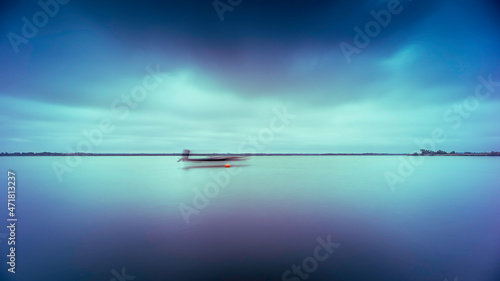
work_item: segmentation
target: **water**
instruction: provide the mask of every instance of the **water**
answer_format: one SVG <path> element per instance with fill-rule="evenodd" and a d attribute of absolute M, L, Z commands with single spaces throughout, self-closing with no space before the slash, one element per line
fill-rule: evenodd
<path fill-rule="evenodd" d="M 285 280 L 309 280 L 430 280 L 434 281 L 453 280 L 500 281 L 500 196 L 499 183 L 500 157 L 426 157 L 425 162 L 392 193 L 386 182 L 384 172 L 397 170 L 399 158 L 394 156 L 274 157 L 256 157 L 244 167 L 197 169 L 181 169 L 175 157 L 84 157 L 81 165 L 65 175 L 63 183 L 59 182 L 52 169 L 53 160 L 64 163 L 65 157 L 0 157 L 0 168 L 4 189 L 0 194 L 2 225 L 7 224 L 7 169 L 14 169 L 17 177 L 17 262 L 15 275 L 7 272 L 7 241 L 0 235 L 0 277 L 4 280 L 120 280 L 113 273 L 125 280 L 183 280 L 282 280 L 283 272 L 290 271 Z M 206 201 L 196 198 L 194 189 L 202 193 L 207 184 L 214 188 L 215 177 L 228 185 L 218 190 L 212 189 Z M 193 206 L 193 199 L 197 199 L 198 209 L 185 220 L 179 206 Z M 318 239 L 340 244 L 331 254 L 319 245 Z M 304 259 L 309 272 L 293 273 L 292 265 L 302 266 Z M 314 259 L 315 249 L 324 261 Z M 0 233 L 8 233 L 3 226 Z"/>

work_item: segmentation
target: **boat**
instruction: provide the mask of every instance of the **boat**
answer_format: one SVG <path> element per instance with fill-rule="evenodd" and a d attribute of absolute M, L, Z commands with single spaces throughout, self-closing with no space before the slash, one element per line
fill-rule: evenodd
<path fill-rule="evenodd" d="M 198 157 L 196 158 L 190 157 L 190 150 L 184 149 L 181 155 L 181 158 L 176 162 L 182 162 L 185 168 L 198 167 L 229 167 L 236 164 L 237 165 L 240 161 L 244 161 L 249 158 L 246 156 L 212 156 Z"/>

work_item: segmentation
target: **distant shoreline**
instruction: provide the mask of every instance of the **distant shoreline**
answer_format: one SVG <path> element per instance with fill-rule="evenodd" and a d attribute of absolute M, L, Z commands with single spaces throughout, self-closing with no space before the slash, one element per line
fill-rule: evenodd
<path fill-rule="evenodd" d="M 194 153 L 189 156 L 500 156 L 500 153 L 496 152 L 488 153 L 469 153 L 439 154 L 430 155 L 399 153 L 321 153 L 258 153 L 245 153 L 241 154 L 235 153 Z M 0 157 L 16 157 L 53 156 L 182 156 L 182 153 L 49 153 L 51 152 L 34 153 L 30 152 L 26 153 L 17 153 L 0 153 Z"/>
<path fill-rule="evenodd" d="M 190 156 L 403 156 L 408 154 L 376 153 L 326 153 L 322 154 L 300 153 L 245 153 L 241 154 L 235 153 L 191 153 Z M 182 156 L 182 153 L 4 153 L 0 155 L 1 156 L 60 156 Z"/>

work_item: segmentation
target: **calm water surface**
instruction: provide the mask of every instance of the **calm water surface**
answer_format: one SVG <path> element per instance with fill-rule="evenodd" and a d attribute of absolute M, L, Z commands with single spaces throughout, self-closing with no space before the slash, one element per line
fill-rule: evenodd
<path fill-rule="evenodd" d="M 65 157 L 0 157 L 0 168 L 3 190 L 0 194 L 2 225 L 7 225 L 7 169 L 15 170 L 17 177 L 17 254 L 16 275 L 7 273 L 7 256 L 6 226 L 0 228 L 0 280 L 119 280 L 112 272 L 122 274 L 123 267 L 128 278 L 135 280 L 281 280 L 284 273 L 295 265 L 303 267 L 304 258 L 313 257 L 320 239 L 340 244 L 324 261 L 308 259 L 309 274 L 302 268 L 302 276 L 292 272 L 283 280 L 341 280 L 346 281 L 369 280 L 428 280 L 493 281 L 500 281 L 500 157 L 427 157 L 409 178 L 392 192 L 384 177 L 384 172 L 397 170 L 400 158 L 392 156 L 346 156 L 318 157 L 254 157 L 245 167 L 197 169 L 182 169 L 177 162 L 178 157 L 84 157 L 81 165 L 64 175 L 64 182 L 59 182 L 52 168 L 53 161 L 64 163 Z M 216 181 L 228 184 L 217 191 Z M 183 217 L 180 207 L 185 211 L 194 208 Z M 322 247 L 319 252 L 324 258 L 327 253 Z M 204 197 L 206 185 L 209 197 Z"/>

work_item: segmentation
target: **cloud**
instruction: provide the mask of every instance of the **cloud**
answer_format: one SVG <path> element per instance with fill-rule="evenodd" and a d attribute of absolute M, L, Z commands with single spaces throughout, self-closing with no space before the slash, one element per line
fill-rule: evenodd
<path fill-rule="evenodd" d="M 116 130 L 107 136 L 99 151 L 172 152 L 187 147 L 209 150 L 234 151 L 239 143 L 268 124 L 273 108 L 286 105 L 298 115 L 296 122 L 269 144 L 266 151 L 341 152 L 403 152 L 413 150 L 413 138 L 427 136 L 435 126 L 442 126 L 442 112 L 474 93 L 478 76 L 498 72 L 499 29 L 491 9 L 498 7 L 485 0 L 472 5 L 447 1 L 401 1 L 405 9 L 348 65 L 337 45 L 343 41 L 351 42 L 355 34 L 353 27 L 362 26 L 372 19 L 370 11 L 383 9 L 388 1 L 364 1 L 359 6 L 348 0 L 317 3 L 304 1 L 274 2 L 259 1 L 242 2 L 221 24 L 210 2 L 195 4 L 180 1 L 112 2 L 71 2 L 15 56 L 9 42 L 0 42 L 0 94 L 1 124 L 10 131 L 0 141 L 5 150 L 42 150 L 63 151 L 82 137 L 81 129 L 95 127 L 103 116 L 113 115 L 110 104 L 141 83 L 147 65 L 160 65 L 161 71 L 169 74 L 164 83 L 150 94 L 126 120 L 116 120 Z M 498 97 L 494 94 L 460 132 L 450 133 L 457 146 L 461 141 L 475 147 L 496 147 L 495 122 Z M 36 4 L 18 4 L 5 7 L 2 31 L 21 30 L 21 16 L 33 14 Z"/>

